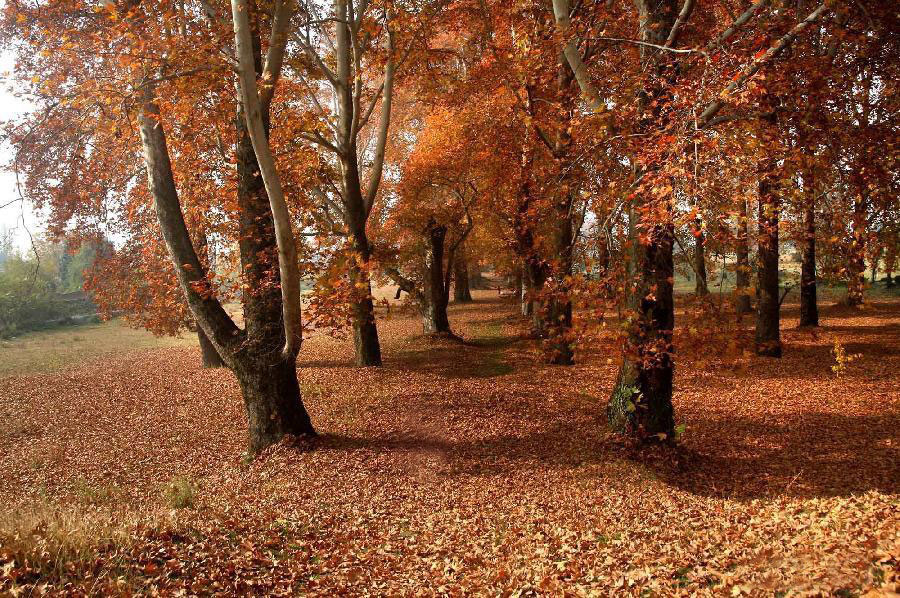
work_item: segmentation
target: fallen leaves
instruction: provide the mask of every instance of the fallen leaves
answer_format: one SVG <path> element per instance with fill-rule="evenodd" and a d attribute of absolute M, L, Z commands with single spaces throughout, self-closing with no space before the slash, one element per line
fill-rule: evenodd
<path fill-rule="evenodd" d="M 305 398 L 321 436 L 313 445 L 287 441 L 268 450 L 252 463 L 243 459 L 246 423 L 238 390 L 229 372 L 202 370 L 194 349 L 168 348 L 126 354 L 51 374 L 0 378 L 2 425 L 0 429 L 0 502 L 9 505 L 0 532 L 0 592 L 41 594 L 108 593 L 255 595 L 573 595 L 759 596 L 890 595 L 897 592 L 900 395 L 900 304 L 886 302 L 857 315 L 824 316 L 816 336 L 784 326 L 785 357 L 779 361 L 745 357 L 741 369 L 679 361 L 675 415 L 684 426 L 677 450 L 626 448 L 603 427 L 603 405 L 615 374 L 613 337 L 573 368 L 541 366 L 537 348 L 516 338 L 516 319 L 499 303 L 484 303 L 451 311 L 454 326 L 470 341 L 467 345 L 421 338 L 418 318 L 396 317 L 382 323 L 386 360 L 383 370 L 352 368 L 352 344 L 319 335 L 305 342 L 299 370 Z M 109 533 L 80 539 L 74 556 L 53 560 L 62 537 L 73 539 L 84 514 Z M 831 371 L 834 341 L 863 356 L 838 379 Z M 174 510 L 169 493 L 173 486 L 192 487 L 193 499 Z M 39 516 L 24 522 L 17 513 L 43 503 Z"/>

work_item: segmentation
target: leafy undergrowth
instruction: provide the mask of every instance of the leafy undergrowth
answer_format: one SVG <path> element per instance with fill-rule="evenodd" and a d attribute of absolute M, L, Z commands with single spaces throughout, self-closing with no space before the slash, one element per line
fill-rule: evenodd
<path fill-rule="evenodd" d="M 541 366 L 533 344 L 519 339 L 512 306 L 486 300 L 452 309 L 451 320 L 466 343 L 422 337 L 418 318 L 395 316 L 381 322 L 386 367 L 364 370 L 351 367 L 352 344 L 318 336 L 304 343 L 300 371 L 304 397 L 322 437 L 312 441 L 285 441 L 252 461 L 246 458 L 244 414 L 236 383 L 227 371 L 200 370 L 197 349 L 167 348 L 122 354 L 54 373 L 10 376 L 0 380 L 0 530 L 0 593 L 46 594 L 463 595 L 829 595 L 888 595 L 897 589 L 900 537 L 900 303 L 883 302 L 856 312 L 825 308 L 821 330 L 797 332 L 790 317 L 784 322 L 786 347 L 783 360 L 743 357 L 738 363 L 696 362 L 679 355 L 675 415 L 687 427 L 676 449 L 636 451 L 605 433 L 602 410 L 615 374 L 616 346 L 611 338 L 574 368 Z M 836 377 L 832 352 L 836 341 L 858 357 Z"/>

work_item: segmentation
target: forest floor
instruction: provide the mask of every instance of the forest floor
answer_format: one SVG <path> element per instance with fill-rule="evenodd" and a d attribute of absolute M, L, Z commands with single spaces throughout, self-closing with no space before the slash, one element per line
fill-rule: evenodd
<path fill-rule="evenodd" d="M 251 461 L 246 455 L 246 425 L 238 387 L 229 371 L 201 369 L 196 346 L 146 346 L 70 361 L 48 372 L 0 372 L 0 594 L 337 595 L 855 596 L 896 594 L 900 563 L 900 301 L 874 301 L 859 311 L 824 305 L 821 329 L 796 331 L 796 306 L 785 306 L 783 359 L 677 355 L 675 418 L 686 427 L 675 449 L 636 449 L 605 432 L 604 405 L 616 372 L 619 348 L 609 334 L 571 368 L 542 366 L 534 342 L 522 340 L 513 307 L 485 291 L 474 304 L 451 307 L 450 321 L 466 343 L 422 338 L 419 318 L 395 312 L 379 322 L 386 366 L 365 371 L 351 366 L 352 342 L 317 335 L 304 343 L 299 363 L 304 399 L 321 437 L 311 442 L 284 442 Z M 836 341 L 855 357 L 838 376 L 832 369 Z"/>

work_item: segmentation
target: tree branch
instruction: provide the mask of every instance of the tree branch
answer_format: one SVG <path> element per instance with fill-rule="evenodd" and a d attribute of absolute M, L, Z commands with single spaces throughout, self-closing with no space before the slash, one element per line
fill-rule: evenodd
<path fill-rule="evenodd" d="M 710 103 L 698 118 L 697 128 L 702 129 L 707 127 L 714 117 L 726 104 L 725 98 L 743 85 L 765 65 L 770 62 L 794 42 L 799 34 L 803 32 L 808 26 L 818 20 L 820 16 L 826 12 L 827 8 L 826 3 L 822 3 L 802 21 L 795 26 L 764 53 L 742 69 L 740 76 L 731 81 L 719 95 L 719 98 Z"/>
<path fill-rule="evenodd" d="M 283 323 L 285 335 L 283 354 L 287 357 L 294 357 L 299 350 L 302 338 L 300 279 L 296 244 L 291 225 L 290 215 L 262 119 L 261 104 L 257 89 L 247 0 L 231 0 L 235 39 L 235 50 L 239 65 L 239 87 L 249 134 L 269 200 L 273 217 L 276 237 L 283 307 Z"/>

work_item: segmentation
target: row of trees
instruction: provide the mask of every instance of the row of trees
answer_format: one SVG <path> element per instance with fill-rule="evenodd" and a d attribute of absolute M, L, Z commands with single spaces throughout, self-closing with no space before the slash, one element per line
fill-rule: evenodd
<path fill-rule="evenodd" d="M 607 410 L 613 429 L 648 440 L 673 437 L 674 255 L 690 253 L 699 296 L 708 295 L 707 268 L 711 255 L 723 256 L 738 279 L 731 303 L 704 302 L 709 313 L 748 312 L 755 287 L 756 353 L 780 357 L 779 239 L 789 236 L 802 251 L 802 323 L 816 323 L 816 281 L 823 275 L 848 281 L 849 303 L 861 302 L 865 261 L 881 261 L 890 276 L 897 257 L 897 14 L 890 2 L 767 0 L 605 2 L 454 0 L 213 1 L 65 0 L 31 3 L 12 0 L 5 5 L 2 38 L 17 54 L 15 84 L 36 106 L 31 116 L 5 127 L 27 194 L 49 213 L 54 233 L 86 235 L 111 227 L 125 242 L 96 264 L 104 283 L 95 287 L 99 301 L 140 314 L 140 324 L 161 332 L 193 325 L 241 384 L 250 423 L 251 449 L 259 450 L 286 434 L 313 434 L 296 382 L 296 357 L 302 341 L 301 280 L 313 280 L 305 321 L 323 329 L 352 329 L 359 366 L 379 366 L 382 360 L 371 287 L 373 278 L 397 284 L 420 306 L 426 333 L 452 334 L 447 312 L 452 280 L 462 300 L 469 265 L 484 264 L 522 283 L 522 310 L 549 363 L 573 364 L 577 342 L 610 311 L 624 322 L 622 366 Z M 237 326 L 222 304 L 236 298 L 243 304 L 244 326 Z"/>

